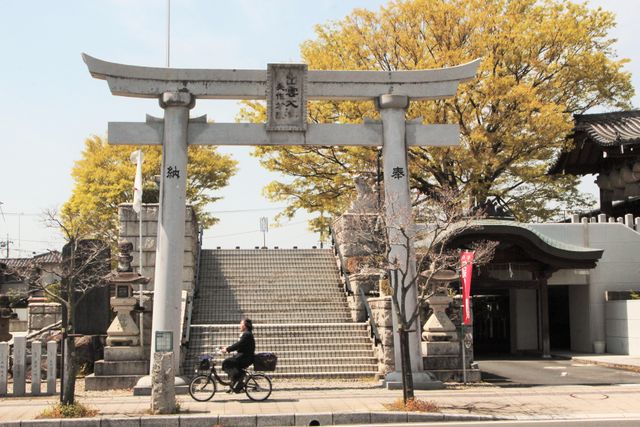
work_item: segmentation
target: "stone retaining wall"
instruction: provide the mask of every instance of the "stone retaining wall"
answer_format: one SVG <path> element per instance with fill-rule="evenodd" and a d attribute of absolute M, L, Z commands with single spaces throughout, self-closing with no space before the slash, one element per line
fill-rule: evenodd
<path fill-rule="evenodd" d="M 391 296 L 386 297 L 370 298 L 368 299 L 372 312 L 373 320 L 377 327 L 382 343 L 382 345 L 377 347 L 378 367 L 378 371 L 380 375 L 385 375 L 386 373 L 394 371 L 395 366 L 394 353 L 393 325 L 392 312 L 392 307 Z"/>
<path fill-rule="evenodd" d="M 142 275 L 151 278 L 146 290 L 153 290 L 155 267 L 157 228 L 159 204 L 143 204 L 142 209 L 142 250 L 143 264 Z M 184 262 L 182 280 L 182 289 L 192 292 L 195 285 L 195 273 L 197 253 L 198 223 L 194 212 L 191 206 L 187 206 L 185 225 L 185 246 L 183 256 Z M 140 229 L 138 215 L 133 209 L 131 204 L 122 204 L 118 207 L 120 224 L 119 233 L 119 238 L 132 242 L 134 247 L 132 253 L 133 257 L 132 266 L 137 273 L 140 262 L 139 250 L 140 244 Z"/>
<path fill-rule="evenodd" d="M 62 320 L 62 308 L 60 304 L 56 303 L 30 303 L 28 307 L 28 313 L 27 328 L 29 332 L 38 331 L 57 322 Z"/>

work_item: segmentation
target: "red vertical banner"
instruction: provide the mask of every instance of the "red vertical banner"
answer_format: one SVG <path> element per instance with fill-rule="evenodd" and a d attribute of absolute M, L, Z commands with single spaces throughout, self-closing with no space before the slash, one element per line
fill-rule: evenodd
<path fill-rule="evenodd" d="M 474 258 L 474 252 L 463 251 L 460 256 L 461 268 L 461 280 L 463 300 L 463 325 L 471 325 L 470 299 L 470 294 L 473 262 Z"/>

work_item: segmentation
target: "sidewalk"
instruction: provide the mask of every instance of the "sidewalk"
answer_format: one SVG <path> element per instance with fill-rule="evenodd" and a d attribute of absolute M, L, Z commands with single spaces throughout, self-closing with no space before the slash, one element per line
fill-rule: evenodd
<path fill-rule="evenodd" d="M 274 379 L 274 392 L 266 402 L 252 402 L 244 394 L 230 395 L 220 389 L 210 402 L 196 402 L 187 395 L 177 396 L 181 414 L 161 417 L 148 415 L 150 396 L 133 396 L 131 391 L 117 390 L 106 392 L 83 391 L 80 379 L 76 396 L 78 402 L 99 410 L 100 414 L 97 418 L 72 421 L 41 422 L 37 425 L 117 426 L 201 426 L 220 426 L 307 425 L 314 420 L 322 425 L 341 424 L 362 424 L 391 422 L 397 424 L 409 421 L 443 421 L 493 419 L 519 420 L 624 418 L 640 420 L 640 384 L 597 386 L 546 386 L 501 388 L 487 383 L 465 386 L 451 386 L 446 390 L 416 391 L 416 398 L 435 402 L 441 410 L 437 414 L 392 413 L 383 406 L 402 398 L 402 391 L 379 388 L 376 382 L 299 382 Z M 0 426 L 35 425 L 32 420 L 45 409 L 58 401 L 58 396 L 0 398 Z M 640 372 L 640 357 L 610 355 L 555 353 L 580 363 L 594 364 Z"/>
<path fill-rule="evenodd" d="M 78 393 L 76 400 L 100 411 L 100 416 L 94 420 L 85 419 L 80 425 L 112 425 L 131 426 L 154 425 L 214 425 L 218 422 L 223 425 L 309 425 L 310 420 L 317 420 L 321 425 L 338 424 L 367 424 L 373 422 L 394 422 L 419 421 L 416 416 L 390 412 L 383 406 L 402 397 L 401 391 L 378 388 L 361 389 L 291 390 L 279 391 L 275 381 L 273 395 L 266 402 L 252 402 L 244 394 L 230 395 L 219 391 L 211 401 L 202 403 L 191 400 L 189 396 L 178 396 L 181 414 L 167 417 L 152 417 L 147 414 L 150 404 L 149 396 L 134 396 L 120 392 L 98 394 L 94 392 Z M 520 388 L 501 388 L 490 386 L 474 386 L 434 391 L 416 391 L 416 398 L 436 402 L 440 408 L 440 413 L 425 416 L 422 421 L 430 420 L 434 421 L 472 419 L 588 419 L 612 417 L 640 420 L 640 384 L 623 386 L 564 386 Z M 53 396 L 32 398 L 0 398 L 0 426 L 17 425 L 9 422 L 19 420 L 32 420 L 44 409 L 57 401 Z"/>

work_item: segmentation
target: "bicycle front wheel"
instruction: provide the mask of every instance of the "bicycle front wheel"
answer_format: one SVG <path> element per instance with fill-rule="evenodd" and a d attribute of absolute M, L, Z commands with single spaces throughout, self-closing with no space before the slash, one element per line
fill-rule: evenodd
<path fill-rule="evenodd" d="M 216 383 L 211 377 L 203 375 L 199 375 L 192 380 L 189 386 L 189 393 L 194 400 L 202 402 L 210 400 L 216 392 Z"/>
<path fill-rule="evenodd" d="M 249 398 L 254 401 L 263 401 L 267 399 L 270 395 L 272 391 L 272 385 L 271 381 L 268 377 L 263 374 L 253 374 L 246 380 L 245 391 Z"/>

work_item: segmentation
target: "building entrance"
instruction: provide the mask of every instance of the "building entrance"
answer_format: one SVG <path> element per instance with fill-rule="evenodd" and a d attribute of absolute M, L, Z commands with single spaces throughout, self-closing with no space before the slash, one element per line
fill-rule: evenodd
<path fill-rule="evenodd" d="M 571 348 L 570 329 L 569 289 L 567 285 L 558 286 L 549 286 L 549 318 L 550 348 L 556 350 L 568 350 Z"/>
<path fill-rule="evenodd" d="M 510 332 L 509 293 L 505 290 L 492 290 L 491 294 L 473 295 L 474 351 L 475 356 L 510 352 Z"/>

